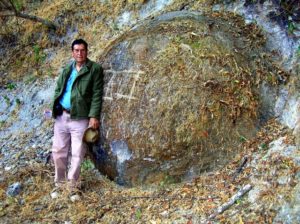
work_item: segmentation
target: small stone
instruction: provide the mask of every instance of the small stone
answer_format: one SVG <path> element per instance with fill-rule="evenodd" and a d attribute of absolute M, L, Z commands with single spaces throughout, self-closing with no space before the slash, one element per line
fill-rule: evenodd
<path fill-rule="evenodd" d="M 4 168 L 5 171 L 9 171 L 13 168 L 9 166 L 8 166 Z"/>
<path fill-rule="evenodd" d="M 221 11 L 221 5 L 214 5 L 212 8 L 213 13 L 214 12 L 219 11 Z"/>
<path fill-rule="evenodd" d="M 39 211 L 43 210 L 43 206 L 37 206 L 39 207 L 35 207 L 33 210 L 36 212 L 41 212 Z"/>
<path fill-rule="evenodd" d="M 277 182 L 281 185 L 284 185 L 290 182 L 290 177 L 288 176 L 280 176 L 277 181 L 279 181 Z"/>
<path fill-rule="evenodd" d="M 300 37 L 300 31 L 294 31 L 293 33 L 296 37 Z"/>
<path fill-rule="evenodd" d="M 20 183 L 18 182 L 16 183 L 15 183 L 9 186 L 7 192 L 5 193 L 9 196 L 13 197 L 17 195 L 21 192 L 22 187 Z"/>
<path fill-rule="evenodd" d="M 76 195 L 72 195 L 70 198 L 71 201 L 74 202 L 79 201 L 81 199 L 79 195 L 75 194 Z"/>
<path fill-rule="evenodd" d="M 52 192 L 50 195 L 52 199 L 55 199 L 59 197 L 59 193 L 55 191 L 56 192 Z"/>
<path fill-rule="evenodd" d="M 168 211 L 164 211 L 159 214 L 163 217 L 168 217 L 169 214 Z"/>

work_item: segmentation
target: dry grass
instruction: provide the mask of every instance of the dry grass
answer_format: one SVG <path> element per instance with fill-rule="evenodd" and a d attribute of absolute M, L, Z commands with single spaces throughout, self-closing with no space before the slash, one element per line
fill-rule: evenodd
<path fill-rule="evenodd" d="M 29 165 L 22 167 L 18 167 L 12 171 L 6 172 L 2 171 L 4 180 L 0 184 L 0 221 L 7 223 L 54 223 L 68 221 L 75 223 L 141 223 L 145 222 L 162 223 L 171 223 L 177 220 L 180 223 L 186 223 L 190 220 L 196 221 L 207 217 L 213 213 L 214 209 L 227 201 L 230 197 L 236 193 L 239 187 L 249 183 L 256 187 L 259 182 L 251 182 L 251 179 L 265 181 L 270 185 L 261 193 L 260 198 L 256 200 L 257 206 L 253 205 L 247 200 L 247 196 L 227 211 L 216 218 L 221 222 L 236 223 L 239 219 L 249 223 L 254 222 L 271 223 L 283 200 L 290 201 L 290 193 L 294 186 L 295 175 L 299 169 L 290 159 L 273 155 L 270 160 L 259 160 L 256 167 L 249 165 L 258 154 L 263 156 L 263 152 L 259 152 L 259 145 L 263 142 L 267 144 L 280 136 L 285 136 L 287 141 L 292 143 L 293 139 L 288 131 L 275 122 L 270 122 L 255 138 L 243 144 L 244 150 L 234 158 L 231 163 L 222 169 L 213 173 L 204 174 L 188 183 L 184 183 L 175 185 L 163 184 L 159 186 L 149 186 L 129 188 L 124 188 L 116 185 L 92 170 L 83 170 L 82 177 L 82 200 L 74 203 L 69 200 L 68 191 L 64 191 L 58 199 L 50 199 L 50 193 L 53 187 L 53 167 L 34 162 L 34 153 L 27 152 Z M 13 198 L 6 196 L 5 192 L 8 186 L 19 181 L 23 186 L 21 194 Z M 249 160 L 243 172 L 242 171 L 233 182 L 232 177 L 244 156 L 248 156 Z M 284 185 L 277 184 L 277 176 L 283 173 L 290 173 L 290 181 Z M 276 169 L 277 175 L 270 171 Z"/>
<path fill-rule="evenodd" d="M 13 80 L 21 80 L 25 76 L 37 75 L 40 78 L 58 74 L 58 72 L 63 63 L 69 56 L 69 45 L 73 38 L 82 37 L 86 39 L 90 44 L 90 57 L 97 60 L 109 45 L 112 40 L 127 30 L 116 30 L 115 25 L 116 19 L 125 9 L 130 10 L 134 13 L 146 2 L 142 1 L 132 1 L 125 3 L 118 1 L 103 1 L 105 2 L 91 0 L 82 2 L 82 1 L 59 0 L 54 2 L 43 1 L 37 5 L 24 1 L 26 8 L 26 12 L 38 16 L 54 21 L 54 20 L 59 24 L 59 28 L 55 34 L 51 33 L 41 25 L 33 22 L 14 18 L 2 19 L 6 25 L 1 27 L 0 33 L 15 42 L 16 40 L 16 45 L 7 51 L 1 65 L 1 70 L 8 73 L 6 79 Z M 243 35 L 249 35 L 249 41 L 256 41 L 256 45 L 261 39 L 260 34 L 256 32 L 257 29 L 248 28 L 239 21 L 236 25 L 240 27 Z M 34 45 L 39 46 L 43 52 L 48 56 L 53 53 L 56 53 L 43 63 L 36 65 L 33 60 L 34 56 L 33 49 Z M 211 2 L 201 1 L 188 3 L 191 9 L 210 13 L 211 7 Z M 178 10 L 182 5 L 187 3 L 180 0 L 167 7 L 164 11 Z M 239 20 L 238 17 L 226 14 L 222 15 L 216 13 L 212 16 L 226 18 L 233 20 Z M 76 33 L 74 37 L 69 36 L 74 29 Z M 16 31 L 18 32 L 18 36 L 13 40 Z M 37 67 L 41 72 L 36 74 Z M 268 78 L 272 80 L 272 75 Z M 242 35 L 240 33 L 235 35 Z"/>
<path fill-rule="evenodd" d="M 9 172 L 1 170 L 4 180 L 0 182 L 0 221 L 6 223 L 57 223 L 68 221 L 75 223 L 170 223 L 175 220 L 183 220 L 182 223 L 207 217 L 212 213 L 215 208 L 225 202 L 237 191 L 238 187 L 249 182 L 249 178 L 254 175 L 275 184 L 260 195 L 259 207 L 254 207 L 246 200 L 234 206 L 235 213 L 226 212 L 217 218 L 223 223 L 235 223 L 243 221 L 262 223 L 269 223 L 275 216 L 274 210 L 277 209 L 283 199 L 289 199 L 289 193 L 293 188 L 294 174 L 299 168 L 288 159 L 275 157 L 270 161 L 260 163 L 259 169 L 249 166 L 233 183 L 231 177 L 245 155 L 254 155 L 262 143 L 267 144 L 281 135 L 285 135 L 293 142 L 291 135 L 279 125 L 273 122 L 260 131 L 253 140 L 243 143 L 242 148 L 230 164 L 223 169 L 211 174 L 205 174 L 189 183 L 170 185 L 163 182 L 161 186 L 126 188 L 119 187 L 103 177 L 99 177 L 92 171 L 84 171 L 83 198 L 81 202 L 71 203 L 66 191 L 59 200 L 51 200 L 49 194 L 53 187 L 53 168 L 34 162 L 35 151 L 31 152 L 30 164 Z M 160 117 L 163 113 L 167 119 L 170 112 L 164 100 L 170 100 L 173 107 L 182 109 L 182 116 L 186 122 L 178 123 L 173 120 L 156 120 L 160 129 L 152 131 L 158 135 L 175 136 L 178 142 L 196 143 L 200 146 L 205 144 L 213 146 L 217 140 L 222 144 L 221 132 L 228 134 L 227 129 L 234 122 L 242 124 L 240 130 L 245 130 L 244 126 L 252 126 L 252 119 L 256 117 L 258 102 L 256 88 L 264 79 L 275 85 L 279 84 L 278 75 L 287 79 L 287 75 L 269 63 L 267 54 L 262 55 L 249 66 L 245 63 L 251 59 L 241 57 L 245 51 L 252 50 L 259 55 L 264 52 L 255 52 L 255 47 L 264 45 L 264 39 L 255 25 L 246 26 L 238 16 L 216 13 L 211 16 L 222 21 L 224 26 L 229 21 L 241 31 L 232 33 L 238 37 L 243 36 L 246 49 L 240 49 L 240 54 L 235 54 L 227 49 L 216 44 L 211 36 L 199 36 L 192 24 L 186 35 L 176 37 L 176 32 L 182 30 L 178 24 L 168 25 L 161 30 L 171 32 L 172 37 L 167 47 L 148 63 L 144 63 L 145 76 L 143 82 L 150 83 L 148 76 L 161 78 L 160 87 L 153 83 L 152 88 L 161 88 L 168 94 L 168 86 L 174 86 L 170 97 L 158 96 L 161 100 L 161 107 L 151 115 Z M 115 30 L 113 22 L 125 7 L 138 9 L 143 1 L 129 1 L 129 6 L 121 1 L 86 1 L 82 4 L 67 0 L 58 1 L 44 1 L 39 9 L 28 9 L 28 12 L 51 20 L 59 18 L 61 27 L 56 34 L 63 39 L 72 28 L 78 29 L 75 37 L 84 37 L 91 45 L 91 58 L 97 59 L 122 31 Z M 21 80 L 25 76 L 33 75 L 41 78 L 48 75 L 48 68 L 51 75 L 57 75 L 59 69 L 69 56 L 69 43 L 60 42 L 39 25 L 28 21 L 22 21 L 12 18 L 6 21 L 7 26 L 1 26 L 1 35 L 7 35 L 9 39 L 17 29 L 19 34 L 15 46 L 8 50 L 1 64 L 1 72 L 9 73 L 4 79 L 16 81 Z M 42 73 L 38 74 L 34 62 L 33 44 L 40 46 L 44 53 L 47 48 L 56 54 L 44 63 L 38 65 Z M 8 186 L 18 180 L 24 186 L 21 194 L 14 198 L 7 197 L 5 193 Z M 286 185 L 276 185 L 276 177 L 267 171 L 275 168 L 279 174 L 286 172 L 291 175 L 292 181 Z M 181 104 L 181 98 L 192 93 L 196 95 L 189 104 L 198 106 L 198 113 L 191 113 L 188 106 Z M 206 11 L 210 8 L 203 8 L 205 1 L 197 1 L 191 4 L 191 9 Z M 176 1 L 168 10 L 178 9 L 186 1 Z M 143 126 L 149 128 L 154 127 L 145 118 Z M 207 127 L 212 127 L 216 132 L 208 134 Z M 181 86 L 181 81 L 187 81 L 189 85 Z M 167 147 L 177 142 L 166 142 Z M 225 140 L 231 136 L 222 135 Z M 142 133 L 135 138 L 141 139 Z M 124 116 L 130 114 L 130 108 Z M 240 131 L 234 135 L 243 135 Z M 154 150 L 153 144 L 148 146 Z M 149 154 L 156 154 L 155 150 Z M 206 100 L 209 95 L 210 101 Z M 278 198 L 279 193 L 282 197 Z"/>

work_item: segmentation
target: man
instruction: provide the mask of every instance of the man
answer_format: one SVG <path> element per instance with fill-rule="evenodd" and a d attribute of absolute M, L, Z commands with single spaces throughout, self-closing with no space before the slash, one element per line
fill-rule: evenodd
<path fill-rule="evenodd" d="M 55 168 L 55 185 L 60 186 L 67 181 L 71 187 L 76 187 L 78 183 L 80 172 L 80 166 L 85 154 L 86 148 L 82 140 L 84 132 L 88 126 L 98 130 L 100 123 L 99 121 L 101 108 L 103 87 L 103 70 L 101 66 L 87 58 L 88 52 L 88 44 L 82 39 L 78 39 L 72 42 L 72 56 L 74 60 L 71 64 L 66 66 L 63 70 L 57 81 L 52 110 L 53 117 L 55 118 L 52 152 Z M 69 170 L 67 170 L 68 160 L 68 155 L 71 148 L 71 162 Z"/>

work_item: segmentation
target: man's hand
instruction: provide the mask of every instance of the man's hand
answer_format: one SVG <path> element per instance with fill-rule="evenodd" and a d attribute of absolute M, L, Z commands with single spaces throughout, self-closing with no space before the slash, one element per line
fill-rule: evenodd
<path fill-rule="evenodd" d="M 99 124 L 100 124 L 99 120 L 95 118 L 90 118 L 89 121 L 89 127 L 92 127 L 94 129 L 98 129 L 99 128 Z"/>

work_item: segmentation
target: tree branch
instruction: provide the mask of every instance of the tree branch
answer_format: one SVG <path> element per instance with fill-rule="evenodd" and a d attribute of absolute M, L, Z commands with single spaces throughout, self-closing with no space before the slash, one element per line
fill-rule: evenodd
<path fill-rule="evenodd" d="M 234 181 L 236 177 L 237 177 L 239 173 L 241 173 L 248 160 L 248 159 L 247 155 L 246 157 L 244 157 L 243 161 L 239 167 L 237 169 L 233 175 L 232 180 L 233 181 Z"/>
<path fill-rule="evenodd" d="M 222 213 L 229 208 L 239 199 L 245 194 L 252 189 L 252 187 L 249 183 L 242 188 L 234 195 L 232 196 L 230 200 L 219 207 L 217 209 L 214 213 L 209 216 L 209 220 L 213 219 L 218 215 Z"/>
<path fill-rule="evenodd" d="M 16 16 L 15 13 L 13 13 L 9 11 L 0 11 L 0 17 L 5 17 L 12 16 Z"/>
<path fill-rule="evenodd" d="M 36 16 L 26 14 L 18 12 L 16 14 L 17 18 L 18 17 L 31 20 L 37 22 L 39 22 L 51 29 L 56 30 L 57 26 L 52 22 L 49 21 Z"/>
<path fill-rule="evenodd" d="M 41 23 L 51 29 L 55 30 L 57 29 L 57 25 L 47 20 L 33 15 L 29 15 L 21 12 L 17 9 L 12 0 L 0 0 L 0 17 L 10 16 L 14 16 L 30 20 Z"/>

